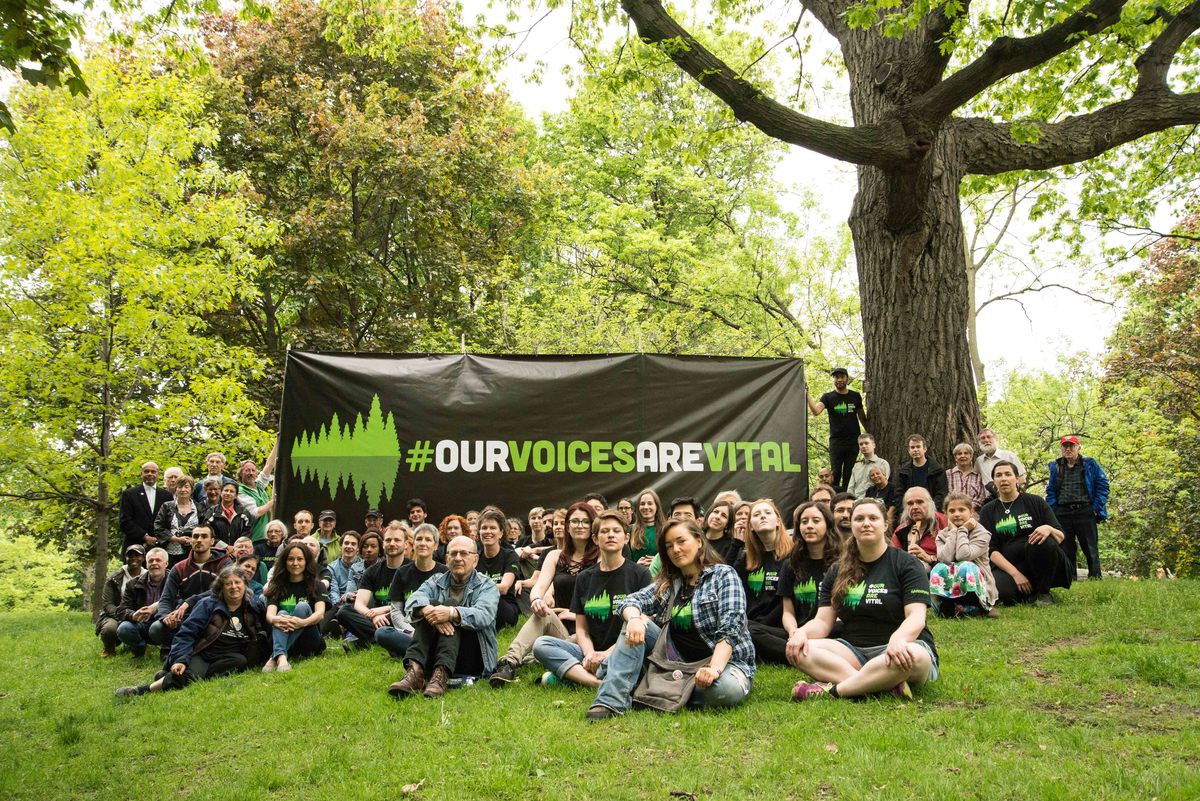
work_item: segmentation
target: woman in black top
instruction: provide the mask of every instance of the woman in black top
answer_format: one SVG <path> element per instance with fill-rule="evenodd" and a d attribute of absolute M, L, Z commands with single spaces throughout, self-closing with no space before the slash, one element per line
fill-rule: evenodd
<path fill-rule="evenodd" d="M 286 672 L 292 670 L 288 656 L 306 656 L 320 654 L 326 648 L 318 627 L 324 616 L 326 600 L 318 579 L 316 562 L 309 549 L 302 542 L 294 541 L 284 547 L 277 559 L 277 568 L 273 571 L 263 593 L 267 603 L 266 620 L 271 627 L 272 653 L 263 668 L 263 672 Z"/>
<path fill-rule="evenodd" d="M 720 501 L 713 504 L 704 519 L 705 534 L 709 544 L 725 563 L 732 564 L 741 553 L 742 543 L 735 539 L 733 535 L 734 520 L 733 511 L 733 504 L 727 501 Z"/>
<path fill-rule="evenodd" d="M 829 568 L 820 586 L 816 618 L 791 633 L 786 654 L 791 663 L 815 679 L 817 683 L 800 681 L 793 689 L 793 700 L 803 701 L 820 695 L 853 697 L 889 690 L 911 698 L 910 685 L 937 679 L 938 671 L 937 652 L 925 622 L 930 599 L 928 579 L 920 562 L 911 554 L 889 546 L 884 510 L 876 500 L 865 497 L 855 502 L 851 519 L 853 537 L 847 541 L 837 563 Z M 827 639 L 837 618 L 843 623 L 841 639 Z"/>
<path fill-rule="evenodd" d="M 816 615 L 818 589 L 828 569 L 838 558 L 838 539 L 832 514 L 824 503 L 809 501 L 798 506 L 794 513 L 794 532 L 798 540 L 784 567 L 777 592 L 783 600 L 782 624 L 788 638 L 799 627 L 811 620 Z"/>
<path fill-rule="evenodd" d="M 750 508 L 749 526 L 742 554 L 734 564 L 734 568 L 742 582 L 746 598 L 749 627 L 758 661 L 786 664 L 784 649 L 787 635 L 782 626 L 782 600 L 777 594 L 783 568 L 794 547 L 793 540 L 786 530 L 782 516 L 772 500 L 760 499 L 753 502 Z"/>

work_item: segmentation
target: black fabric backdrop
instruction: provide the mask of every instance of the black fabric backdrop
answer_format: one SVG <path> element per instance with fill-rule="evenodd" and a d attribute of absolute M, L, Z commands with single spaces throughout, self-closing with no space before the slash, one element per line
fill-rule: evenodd
<path fill-rule="evenodd" d="M 522 518 L 532 506 L 564 506 L 594 491 L 603 493 L 612 505 L 649 487 L 657 491 L 666 505 L 675 496 L 692 495 L 706 506 L 720 489 L 737 489 L 744 498 L 772 497 L 787 516 L 807 491 L 804 367 L 798 359 L 783 360 L 645 355 L 563 356 L 361 355 L 291 351 L 287 361 L 281 415 L 277 513 L 288 523 L 298 509 L 337 511 L 340 530 L 360 528 L 367 506 L 379 506 L 387 519 L 405 516 L 405 501 L 418 496 L 428 504 L 430 523 L 492 503 Z M 661 457 L 658 443 L 708 443 L 711 450 L 690 461 L 703 465 L 701 472 L 678 472 L 647 461 L 643 471 L 618 472 L 616 465 L 636 466 L 629 453 L 640 442 L 654 443 L 653 453 Z M 479 458 L 486 441 L 494 442 L 492 470 Z M 630 442 L 622 459 L 602 443 Z M 747 468 L 745 454 L 758 448 L 752 469 Z M 436 468 L 440 441 L 440 450 L 447 473 Z M 536 453 L 541 462 L 550 472 L 535 471 Z M 729 451 L 738 455 L 730 470 Z M 524 455 L 524 471 L 514 469 Z"/>

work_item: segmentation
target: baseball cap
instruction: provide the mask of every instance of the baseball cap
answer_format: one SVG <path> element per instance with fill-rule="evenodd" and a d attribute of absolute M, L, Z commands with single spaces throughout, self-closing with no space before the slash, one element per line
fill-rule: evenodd
<path fill-rule="evenodd" d="M 1079 445 L 1080 441 L 1078 437 L 1074 435 L 1069 435 L 1067 436 L 1063 436 L 1060 440 L 1060 445 L 1071 444 Z"/>

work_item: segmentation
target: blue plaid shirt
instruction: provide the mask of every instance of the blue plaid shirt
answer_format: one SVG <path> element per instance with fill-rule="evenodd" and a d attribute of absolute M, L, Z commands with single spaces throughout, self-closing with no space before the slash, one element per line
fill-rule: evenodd
<path fill-rule="evenodd" d="M 698 634 L 709 647 L 714 649 L 717 643 L 724 640 L 732 647 L 732 653 L 728 664 L 735 666 L 751 679 L 755 672 L 755 651 L 747 625 L 746 600 L 740 579 L 732 567 L 724 563 L 707 567 L 700 576 L 692 598 L 693 624 Z M 617 613 L 622 614 L 627 607 L 636 607 L 644 614 L 656 620 L 666 619 L 670 610 L 666 607 L 679 592 L 681 583 L 677 580 L 672 594 L 668 597 L 659 596 L 657 583 L 652 584 L 618 601 Z"/>

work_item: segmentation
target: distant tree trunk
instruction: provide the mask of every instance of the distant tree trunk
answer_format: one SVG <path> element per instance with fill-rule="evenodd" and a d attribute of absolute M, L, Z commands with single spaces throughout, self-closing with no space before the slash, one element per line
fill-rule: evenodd
<path fill-rule="evenodd" d="M 93 515 L 96 538 L 94 556 L 95 556 L 91 605 L 93 621 L 97 620 L 102 609 L 102 593 L 107 576 L 108 558 L 108 545 L 110 522 L 110 510 L 108 502 L 108 487 L 106 481 L 102 476 L 98 483 L 97 499 L 99 503 Z"/>

